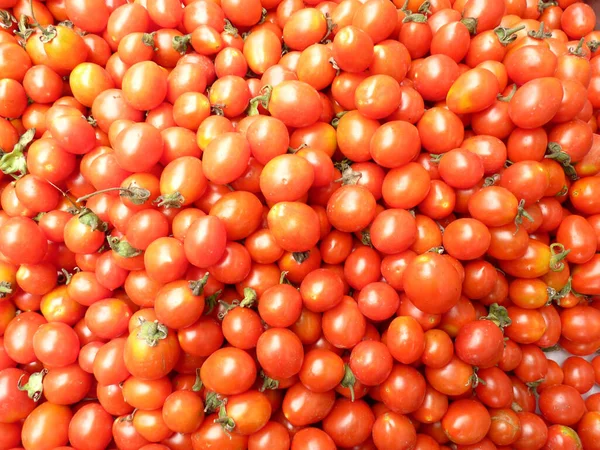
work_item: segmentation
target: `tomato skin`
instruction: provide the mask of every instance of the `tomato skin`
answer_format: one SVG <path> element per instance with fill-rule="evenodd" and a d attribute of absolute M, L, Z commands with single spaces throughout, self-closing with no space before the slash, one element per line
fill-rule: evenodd
<path fill-rule="evenodd" d="M 446 100 L 449 109 L 457 114 L 475 113 L 484 110 L 493 104 L 500 90 L 498 84 L 497 78 L 489 70 L 478 68 L 474 68 L 459 76 L 448 92 Z M 485 85 L 485 89 L 481 88 Z"/>
<path fill-rule="evenodd" d="M 40 326 L 48 322 L 42 315 L 35 312 L 25 312 L 15 317 L 8 325 L 4 333 L 4 347 L 7 354 L 11 359 L 21 364 L 33 363 L 37 359 L 33 348 L 33 337 Z"/>
<path fill-rule="evenodd" d="M 242 393 L 249 389 L 255 381 L 257 372 L 255 362 L 249 354 L 242 350 L 235 348 L 223 348 L 218 350 L 208 357 L 201 368 L 201 378 L 206 388 L 222 395 L 234 395 Z"/>
<path fill-rule="evenodd" d="M 324 419 L 332 409 L 335 403 L 335 391 L 331 390 L 323 393 L 315 393 L 306 388 L 300 383 L 296 383 L 287 390 L 283 400 L 282 407 L 283 414 L 290 423 L 300 427 L 316 423 Z"/>
<path fill-rule="evenodd" d="M 376 419 L 373 426 L 373 441 L 377 449 L 386 450 L 390 450 L 396 448 L 415 448 L 417 441 L 417 434 L 415 429 L 408 417 L 390 411 L 383 414 Z"/>
<path fill-rule="evenodd" d="M 584 217 L 574 214 L 564 218 L 559 226 L 557 233 L 557 242 L 562 243 L 567 250 L 571 250 L 566 259 L 570 262 L 578 264 L 584 264 L 593 258 L 595 251 L 594 245 L 596 235 L 593 229 L 589 223 Z"/>
<path fill-rule="evenodd" d="M 441 314 L 451 309 L 459 301 L 462 284 L 458 273 L 452 264 L 442 256 L 436 253 L 426 253 L 418 256 L 410 262 L 403 274 L 403 284 L 407 297 L 422 311 L 435 314 Z M 433 303 L 431 299 L 437 299 Z"/>
<path fill-rule="evenodd" d="M 529 129 L 539 127 L 550 121 L 558 111 L 563 94 L 562 84 L 556 78 L 544 77 L 529 81 L 519 88 L 509 103 L 509 114 L 510 118 L 517 127 Z"/>
<path fill-rule="evenodd" d="M 491 425 L 491 419 L 487 410 L 481 403 L 471 400 L 459 400 L 451 404 L 446 414 L 442 420 L 442 426 L 450 439 L 455 443 L 463 445 L 472 445 L 482 440 L 488 432 Z M 463 420 L 468 420 L 471 425 L 468 431 L 464 430 L 460 425 Z"/>
<path fill-rule="evenodd" d="M 41 449 L 53 449 L 67 444 L 69 440 L 68 434 L 69 424 L 73 416 L 70 408 L 66 406 L 57 405 L 47 402 L 37 407 L 27 418 L 23 424 L 22 435 L 23 446 L 26 450 Z"/>
<path fill-rule="evenodd" d="M 500 360 L 504 347 L 504 338 L 502 332 L 498 326 L 489 320 L 478 320 L 480 321 L 470 322 L 461 327 L 456 338 L 455 345 L 455 352 L 460 359 L 469 364 L 482 368 L 493 366 Z"/>

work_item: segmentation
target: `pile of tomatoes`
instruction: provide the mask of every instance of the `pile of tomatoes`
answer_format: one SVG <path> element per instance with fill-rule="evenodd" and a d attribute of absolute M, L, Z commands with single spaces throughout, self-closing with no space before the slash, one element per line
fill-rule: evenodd
<path fill-rule="evenodd" d="M 0 449 L 231 450 L 541 450 L 600 450 L 600 356 L 600 267 L 600 37 L 593 8 L 576 0 L 35 0 L 0 0 Z"/>

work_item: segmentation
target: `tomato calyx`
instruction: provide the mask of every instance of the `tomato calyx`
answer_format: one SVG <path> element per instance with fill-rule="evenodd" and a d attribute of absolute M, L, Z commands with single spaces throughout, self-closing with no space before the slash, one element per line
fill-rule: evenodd
<path fill-rule="evenodd" d="M 140 187 L 135 185 L 135 183 L 131 183 L 128 187 L 118 187 L 110 188 L 99 190 L 81 197 L 76 200 L 76 203 L 79 203 L 97 195 L 110 192 L 118 191 L 121 197 L 129 199 L 133 204 L 138 205 L 142 205 L 149 199 L 151 194 L 149 190 Z"/>
<path fill-rule="evenodd" d="M 157 206 L 167 208 L 180 208 L 185 200 L 183 196 L 178 190 L 172 193 L 159 196 L 154 202 Z"/>
<path fill-rule="evenodd" d="M 403 20 L 402 22 L 405 23 L 413 22 L 418 23 L 427 23 L 427 17 L 425 14 L 421 13 L 412 13 L 412 12 L 406 16 Z"/>
<path fill-rule="evenodd" d="M 370 234 L 370 230 L 369 229 L 365 229 L 361 231 L 361 238 L 360 238 L 362 243 L 367 246 L 373 248 L 373 247 Z"/>
<path fill-rule="evenodd" d="M 139 330 L 137 334 L 137 338 L 145 341 L 148 346 L 153 347 L 157 346 L 160 340 L 166 339 L 168 335 L 168 328 L 163 324 L 157 321 L 148 321 L 144 319 L 140 319 L 140 323 Z"/>
<path fill-rule="evenodd" d="M 259 93 L 259 95 L 251 99 L 248 107 L 246 112 L 248 116 L 256 115 L 259 114 L 258 107 L 261 106 L 267 110 L 273 89 L 273 86 L 269 85 L 264 85 Z"/>
<path fill-rule="evenodd" d="M 563 288 L 558 291 L 552 287 L 548 287 L 547 290 L 549 299 L 546 305 L 550 305 L 554 302 L 559 306 L 561 306 L 561 300 L 567 296 L 568 294 L 572 292 L 572 277 L 569 277 L 566 283 Z"/>
<path fill-rule="evenodd" d="M 88 208 L 83 207 L 79 212 L 78 215 L 79 220 L 81 223 L 90 227 L 92 231 L 100 231 L 105 232 L 108 228 L 108 224 L 100 219 L 93 211 Z"/>
<path fill-rule="evenodd" d="M 569 178 L 575 181 L 579 178 L 574 168 L 571 163 L 571 157 L 566 152 L 562 151 L 562 146 L 555 142 L 549 142 L 547 149 L 547 153 L 544 158 L 552 159 L 558 162 L 562 166 L 565 173 Z"/>
<path fill-rule="evenodd" d="M 188 281 L 188 285 L 194 296 L 201 296 L 203 293 L 204 288 L 207 282 L 209 277 L 209 273 L 207 272 L 201 279 Z"/>
<path fill-rule="evenodd" d="M 218 290 L 218 291 L 211 295 L 205 298 L 205 304 L 207 308 L 204 314 L 208 315 L 213 311 L 215 306 L 216 306 L 218 297 L 222 294 L 222 290 Z"/>
<path fill-rule="evenodd" d="M 466 17 L 460 20 L 460 21 L 468 30 L 470 34 L 475 35 L 477 30 L 477 24 L 478 22 L 476 18 Z"/>
<path fill-rule="evenodd" d="M 589 50 L 593 53 L 597 51 L 600 46 L 600 41 L 596 40 L 593 40 L 586 43 L 586 44 Z"/>
<path fill-rule="evenodd" d="M 131 246 L 128 242 L 121 239 L 117 237 L 112 236 L 108 236 L 107 240 L 109 245 L 111 249 L 121 257 L 126 258 L 132 258 L 138 256 L 144 252 Z"/>
<path fill-rule="evenodd" d="M 433 247 L 426 251 L 428 252 L 425 253 L 436 253 L 442 255 L 445 251 L 444 247 L 443 246 L 439 246 L 437 247 Z"/>
<path fill-rule="evenodd" d="M 226 403 L 226 399 L 222 398 L 220 395 L 215 392 L 210 391 L 206 393 L 205 404 L 205 410 L 204 408 L 205 413 L 209 414 L 213 413 L 218 410 Z"/>
<path fill-rule="evenodd" d="M 26 391 L 29 398 L 35 402 L 39 401 L 42 395 L 43 391 L 43 380 L 44 376 L 48 373 L 48 369 L 42 369 L 41 371 L 33 373 L 30 375 L 27 383 L 23 385 L 22 380 L 25 375 L 22 375 L 19 379 L 17 383 L 17 389 L 20 391 Z"/>
<path fill-rule="evenodd" d="M 326 23 L 326 27 L 327 27 L 325 35 L 323 37 L 320 42 L 322 44 L 326 44 L 330 43 L 329 37 L 333 31 L 337 26 L 337 24 L 333 22 L 332 18 L 331 18 L 330 14 L 326 13 L 325 15 Z"/>
<path fill-rule="evenodd" d="M 13 24 L 17 22 L 16 18 L 11 14 L 8 11 L 0 9 L 0 28 L 8 29 L 11 28 Z"/>
<path fill-rule="evenodd" d="M 528 32 L 528 36 L 533 38 L 542 40 L 545 39 L 550 38 L 552 37 L 552 33 L 548 31 L 549 32 L 545 31 L 545 26 L 544 22 L 541 22 L 538 31 L 536 31 L 532 30 Z"/>
<path fill-rule="evenodd" d="M 0 299 L 4 298 L 13 293 L 12 283 L 5 281 L 1 281 L 0 284 Z"/>
<path fill-rule="evenodd" d="M 564 245 L 559 243 L 554 243 L 550 245 L 551 255 L 549 266 L 551 270 L 555 272 L 559 272 L 563 270 L 565 266 L 564 260 L 571 251 L 571 249 L 565 249 Z"/>
<path fill-rule="evenodd" d="M 353 403 L 355 400 L 355 394 L 354 387 L 356 383 L 356 378 L 350 367 L 348 363 L 344 363 L 344 375 L 340 383 L 341 386 L 350 390 L 351 400 Z"/>
<path fill-rule="evenodd" d="M 292 253 L 292 257 L 297 264 L 302 264 L 303 262 L 307 260 L 310 255 L 310 251 L 307 251 L 303 252 L 294 252 Z"/>
<path fill-rule="evenodd" d="M 509 102 L 517 91 L 517 85 L 515 84 L 513 84 L 510 92 L 505 96 L 501 95 L 503 94 L 498 94 L 497 99 L 498 101 L 505 102 Z"/>
<path fill-rule="evenodd" d="M 489 320 L 497 326 L 502 330 L 506 327 L 511 325 L 512 321 L 508 314 L 508 312 L 506 308 L 494 302 L 489 308 L 487 316 L 480 317 L 480 320 Z"/>
<path fill-rule="evenodd" d="M 295 148 L 292 147 L 288 147 L 288 153 L 293 154 L 294 154 L 303 149 L 308 147 L 308 145 L 304 143 Z"/>
<path fill-rule="evenodd" d="M 558 2 L 555 0 L 550 0 L 546 1 L 542 0 L 538 0 L 538 5 L 537 7 L 539 12 L 542 13 L 548 8 L 556 6 L 558 6 Z"/>
<path fill-rule="evenodd" d="M 230 20 L 226 19 L 225 20 L 224 31 L 234 37 L 238 37 L 239 36 L 239 32 L 237 28 L 232 24 Z"/>
<path fill-rule="evenodd" d="M 518 206 L 518 211 L 514 221 L 516 228 L 513 235 L 516 235 L 520 227 L 523 223 L 524 219 L 530 220 L 528 221 L 534 222 L 533 217 L 526 211 L 525 206 L 525 199 L 520 199 Z"/>
<path fill-rule="evenodd" d="M 525 383 L 525 384 L 528 388 L 528 389 L 535 397 L 537 400 L 539 397 L 538 387 L 545 381 L 544 377 L 535 381 Z"/>
<path fill-rule="evenodd" d="M 480 385 L 485 386 L 487 385 L 487 382 L 478 376 L 478 373 L 479 367 L 475 366 L 473 366 L 473 373 L 469 378 L 469 382 L 471 386 L 473 389 Z"/>
<path fill-rule="evenodd" d="M 341 69 L 338 64 L 333 57 L 328 60 L 328 63 L 332 65 L 332 66 L 336 71 L 336 76 L 339 76 L 341 72 Z"/>
<path fill-rule="evenodd" d="M 218 316 L 221 321 L 224 318 L 230 310 L 238 307 L 247 308 L 251 307 L 257 299 L 257 295 L 255 290 L 247 286 L 244 290 L 244 297 L 241 301 L 239 300 L 235 300 L 230 303 L 227 303 L 223 301 L 218 301 L 223 307 L 223 311 L 220 312 Z"/>
<path fill-rule="evenodd" d="M 158 51 L 158 49 L 155 45 L 154 38 L 156 34 L 156 32 L 151 32 L 153 33 L 145 33 L 143 34 L 141 39 L 143 44 L 147 46 L 152 48 L 154 51 Z"/>
<path fill-rule="evenodd" d="M 223 429 L 226 433 L 230 433 L 234 431 L 236 424 L 234 420 L 227 415 L 226 406 L 226 400 L 223 401 L 219 409 L 218 417 L 215 419 L 215 423 L 220 424 Z"/>
<path fill-rule="evenodd" d="M 263 381 L 262 385 L 257 389 L 261 392 L 264 392 L 266 390 L 275 390 L 279 388 L 279 381 L 269 377 L 269 376 L 265 374 L 263 370 L 261 370 L 259 374 L 259 375 L 263 380 Z"/>
<path fill-rule="evenodd" d="M 0 160 L 0 171 L 11 176 L 16 179 L 19 178 L 27 173 L 26 157 L 23 153 L 25 149 L 32 141 L 35 136 L 36 128 L 30 128 L 21 136 L 13 148 L 11 152 L 3 154 Z M 18 172 L 19 176 L 14 175 Z"/>
<path fill-rule="evenodd" d="M 337 183 L 340 182 L 344 185 L 356 185 L 361 178 L 363 173 L 353 171 L 352 167 L 348 164 L 342 171 L 342 176 L 333 181 Z"/>
<path fill-rule="evenodd" d="M 176 51 L 182 55 L 185 55 L 188 49 L 188 45 L 190 44 L 192 35 L 191 33 L 186 35 L 180 36 L 174 36 L 172 39 L 172 48 Z"/>

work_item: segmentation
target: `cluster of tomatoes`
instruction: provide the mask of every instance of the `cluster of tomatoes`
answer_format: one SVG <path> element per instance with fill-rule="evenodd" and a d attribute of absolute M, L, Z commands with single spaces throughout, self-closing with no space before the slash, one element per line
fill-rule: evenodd
<path fill-rule="evenodd" d="M 600 277 L 600 137 L 597 133 L 600 104 L 600 37 L 593 8 L 577 0 L 137 0 L 0 0 L 0 449 L 159 450 L 385 450 L 600 449 L 600 394 L 592 391 L 600 373 Z M 561 365 L 553 360 L 557 348 L 571 354 Z"/>

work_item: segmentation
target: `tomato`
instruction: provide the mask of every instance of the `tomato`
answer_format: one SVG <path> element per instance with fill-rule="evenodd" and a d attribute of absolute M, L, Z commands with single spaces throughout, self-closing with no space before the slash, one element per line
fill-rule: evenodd
<path fill-rule="evenodd" d="M 149 380 L 160 378 L 170 372 L 174 367 L 177 362 L 180 352 L 180 348 L 175 334 L 169 331 L 167 327 L 157 321 L 153 322 L 145 321 L 139 327 L 129 334 L 124 351 L 125 366 L 132 375 Z"/>
<path fill-rule="evenodd" d="M 464 73 L 458 77 L 449 90 L 446 98 L 446 102 L 449 109 L 457 114 L 475 113 L 484 110 L 493 104 L 500 90 L 495 75 L 486 69 L 474 68 Z"/>
<path fill-rule="evenodd" d="M 455 351 L 457 356 L 466 363 L 482 368 L 494 366 L 500 359 L 504 348 L 504 339 L 501 328 L 494 322 L 499 319 L 501 325 L 504 320 L 501 315 L 507 312 L 499 309 L 497 313 L 500 317 L 494 318 L 493 316 L 488 320 L 481 320 L 468 323 L 461 327 L 456 338 L 455 345 Z"/>
<path fill-rule="evenodd" d="M 69 407 L 54 404 L 47 402 L 37 407 L 27 418 L 24 423 L 21 436 L 22 436 L 23 445 L 26 449 L 43 448 L 47 449 L 59 447 L 65 445 L 69 442 L 69 424 L 74 416 Z"/>
<path fill-rule="evenodd" d="M 113 420 L 112 416 L 99 405 L 95 404 L 89 404 L 84 406 L 75 413 L 69 425 L 69 440 L 71 444 L 90 449 L 94 448 L 98 449 L 106 447 L 112 438 L 112 424 Z"/>
<path fill-rule="evenodd" d="M 213 353 L 204 363 L 201 368 L 201 378 L 207 389 L 214 391 L 223 395 L 235 395 L 246 391 L 254 382 L 256 378 L 256 366 L 253 360 L 245 351 L 234 348 L 223 348 Z"/>
<path fill-rule="evenodd" d="M 8 325 L 4 333 L 4 347 L 7 354 L 11 359 L 21 364 L 27 364 L 36 361 L 36 357 L 33 345 L 33 338 L 40 326 L 47 323 L 46 319 L 41 315 L 35 312 L 25 312 L 15 317 Z"/>
<path fill-rule="evenodd" d="M 459 301 L 462 283 L 457 271 L 449 260 L 433 251 L 418 256 L 410 262 L 403 274 L 403 284 L 406 294 L 412 303 L 421 310 L 429 313 L 440 314 L 449 310 Z"/>
<path fill-rule="evenodd" d="M 461 361 L 458 357 L 454 356 L 447 365 L 440 368 L 426 367 L 425 374 L 427 380 L 433 388 L 446 395 L 461 395 L 472 389 L 472 383 L 473 367 Z"/>
<path fill-rule="evenodd" d="M 387 412 L 376 418 L 373 427 L 373 441 L 378 449 L 391 449 L 395 447 L 401 446 L 401 448 L 414 448 L 417 442 L 417 433 L 412 423 L 406 416 L 392 412 Z"/>
<path fill-rule="evenodd" d="M 491 424 L 491 418 L 486 408 L 480 403 L 473 400 L 458 400 L 450 405 L 447 412 L 442 420 L 442 426 L 446 434 L 452 442 L 462 445 L 472 445 L 482 440 L 489 431 Z M 462 425 L 466 419 L 471 425 L 466 431 Z"/>
<path fill-rule="evenodd" d="M 543 77 L 526 82 L 515 94 L 509 102 L 509 114 L 512 121 L 520 128 L 535 128 L 543 125 L 550 121 L 558 111 L 562 97 L 562 87 L 560 83 L 556 78 L 547 77 Z"/>
<path fill-rule="evenodd" d="M 433 107 L 425 112 L 417 125 L 422 146 L 431 153 L 439 154 L 447 152 L 460 146 L 464 138 L 464 128 L 459 117 L 451 111 L 440 107 Z"/>
<path fill-rule="evenodd" d="M 285 417 L 289 422 L 295 426 L 304 426 L 319 422 L 325 418 L 333 408 L 335 401 L 335 392 L 333 390 L 321 393 L 314 393 L 300 383 L 297 383 L 288 388 L 284 397 L 282 405 L 282 410 Z"/>

